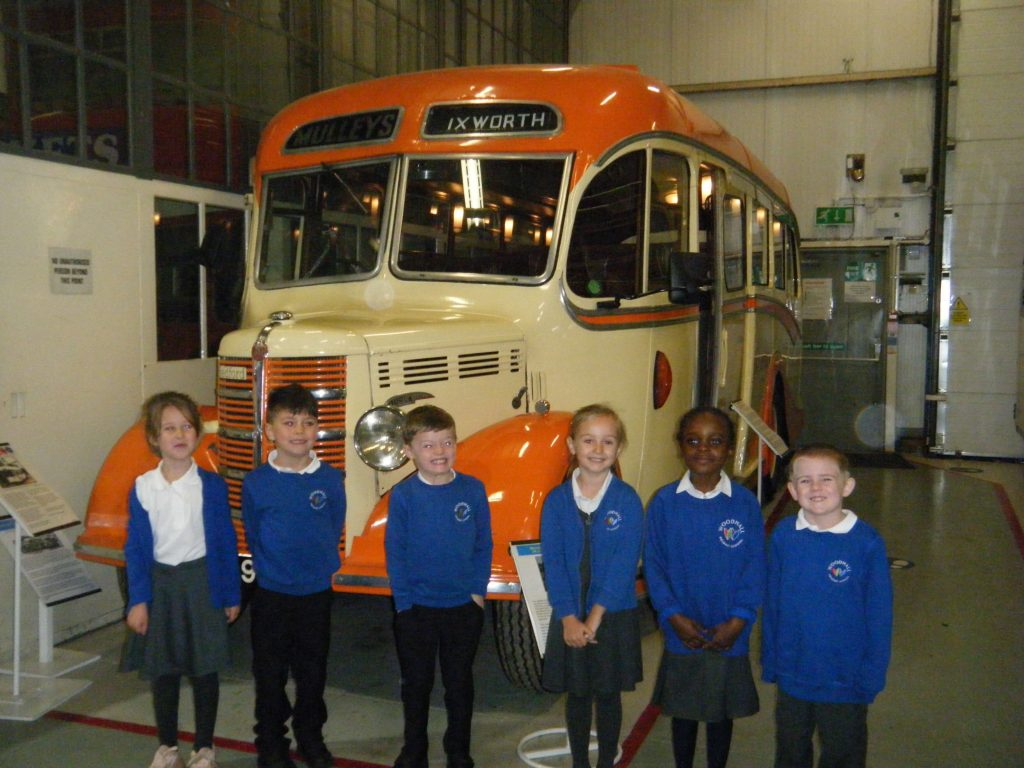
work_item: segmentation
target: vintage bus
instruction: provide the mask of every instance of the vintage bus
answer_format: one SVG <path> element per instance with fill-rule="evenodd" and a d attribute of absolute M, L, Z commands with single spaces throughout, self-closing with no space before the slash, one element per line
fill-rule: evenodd
<path fill-rule="evenodd" d="M 785 187 L 737 139 L 671 89 L 629 67 L 560 65 L 465 68 L 402 75 L 328 90 L 285 107 L 266 127 L 255 161 L 253 228 L 247 260 L 240 329 L 224 337 L 219 352 L 216 407 L 198 459 L 226 477 L 237 515 L 242 478 L 269 453 L 263 429 L 267 391 L 294 380 L 312 388 L 320 405 L 319 456 L 347 471 L 348 518 L 337 590 L 387 595 L 384 543 L 389 489 L 412 470 L 400 452 L 403 409 L 428 401 L 453 413 L 461 439 L 456 467 L 485 481 L 495 533 L 490 592 L 501 661 L 510 680 L 533 688 L 539 683 L 539 662 L 508 544 L 537 538 L 544 495 L 565 477 L 570 461 L 565 441 L 570 412 L 592 401 L 610 404 L 623 416 L 629 438 L 620 473 L 644 498 L 682 472 L 674 435 L 681 414 L 696 404 L 746 403 L 787 438 L 799 419 L 798 234 Z M 119 565 L 130 479 L 153 464 L 136 425 L 113 450 L 97 481 L 78 551 L 84 557 Z M 758 439 L 740 422 L 733 474 L 750 479 L 758 467 Z"/>

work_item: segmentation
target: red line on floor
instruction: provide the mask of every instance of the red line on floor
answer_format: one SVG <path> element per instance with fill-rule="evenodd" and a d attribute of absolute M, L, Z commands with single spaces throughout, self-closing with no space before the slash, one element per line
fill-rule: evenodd
<path fill-rule="evenodd" d="M 643 711 L 625 740 L 622 744 L 622 758 L 616 765 L 620 768 L 628 768 L 642 745 L 653 728 L 660 713 L 660 708 L 650 703 Z"/>
<path fill-rule="evenodd" d="M 156 728 L 152 726 L 55 710 L 44 715 L 49 719 L 141 735 L 156 736 Z M 220 737 L 215 737 L 214 742 L 216 747 L 244 753 L 256 754 L 256 747 L 250 742 Z M 332 765 L 340 768 L 389 768 L 381 764 L 335 757 Z M 187 731 L 179 731 L 179 738 L 188 741 L 194 740 L 194 734 Z M 298 753 L 293 753 L 293 757 L 299 758 Z"/>
<path fill-rule="evenodd" d="M 1020 554 L 1024 559 L 1024 531 L 1011 501 L 1003 486 L 998 483 L 993 483 L 995 492 Z"/>

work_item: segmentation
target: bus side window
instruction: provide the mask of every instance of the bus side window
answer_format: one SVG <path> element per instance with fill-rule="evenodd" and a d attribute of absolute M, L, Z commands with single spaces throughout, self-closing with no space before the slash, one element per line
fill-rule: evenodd
<path fill-rule="evenodd" d="M 580 200 L 573 227 L 567 265 L 567 284 L 574 294 L 587 297 L 623 297 L 634 296 L 642 292 L 642 262 L 643 244 L 642 229 L 645 183 L 645 156 L 643 151 L 635 151 L 620 157 L 593 178 Z"/>
<path fill-rule="evenodd" d="M 666 290 L 669 286 L 671 252 L 689 251 L 689 167 L 684 157 L 655 149 L 653 154 L 650 190 L 649 247 L 646 291 Z"/>
<path fill-rule="evenodd" d="M 757 286 L 764 286 L 768 285 L 769 266 L 768 257 L 769 253 L 767 243 L 765 238 L 768 219 L 768 211 L 764 206 L 756 205 L 751 225 L 752 261 L 752 283 Z"/>
<path fill-rule="evenodd" d="M 725 287 L 727 291 L 734 291 L 743 289 L 746 281 L 746 270 L 744 224 L 745 217 L 743 199 L 734 195 L 726 195 L 724 199 L 723 235 L 724 242 L 723 247 Z"/>
<path fill-rule="evenodd" d="M 784 241 L 784 228 L 782 222 L 775 218 L 772 227 L 773 251 L 773 257 L 772 261 L 773 269 L 773 287 L 780 290 L 785 290 L 785 264 Z"/>
<path fill-rule="evenodd" d="M 785 226 L 786 274 L 786 284 L 788 293 L 795 298 L 799 295 L 799 286 L 798 257 L 796 246 L 795 234 L 793 230 L 790 226 Z"/>
<path fill-rule="evenodd" d="M 715 254 L 715 182 L 714 170 L 710 166 L 702 164 L 700 168 L 700 181 L 699 185 L 700 203 L 698 216 L 699 220 L 698 243 L 700 253 L 714 260 Z"/>

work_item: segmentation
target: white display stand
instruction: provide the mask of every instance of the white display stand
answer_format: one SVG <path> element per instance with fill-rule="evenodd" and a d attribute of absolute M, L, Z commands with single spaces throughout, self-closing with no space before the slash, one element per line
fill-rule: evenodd
<path fill-rule="evenodd" d="M 553 768 L 563 763 L 547 763 L 539 761 L 551 758 L 560 758 L 571 754 L 566 728 L 552 728 L 533 732 L 522 738 L 517 747 L 517 754 L 521 761 L 532 768 Z M 597 753 L 598 745 L 595 732 L 591 730 L 589 748 L 590 753 Z M 614 762 L 618 763 L 622 756 L 622 750 L 620 745 Z M 553 737 L 559 737 L 558 742 L 553 746 L 543 746 L 543 744 L 550 744 L 555 741 Z"/>
<path fill-rule="evenodd" d="M 13 622 L 14 634 L 12 672 L 0 676 L 0 719 L 33 721 L 91 685 L 91 681 L 56 677 L 34 677 L 23 681 L 21 666 L 21 550 L 20 541 L 25 531 L 15 518 L 14 579 L 14 599 Z M 52 623 L 50 645 L 52 650 Z"/>
<path fill-rule="evenodd" d="M 763 484 L 762 459 L 763 448 L 766 444 L 778 458 L 782 456 L 790 450 L 785 442 L 745 401 L 736 401 L 729 407 L 758 435 L 757 466 L 757 502 L 762 503 Z"/>
<path fill-rule="evenodd" d="M 20 674 L 24 677 L 39 677 L 50 678 L 57 677 L 85 666 L 98 660 L 100 656 L 96 654 L 54 647 L 53 636 L 53 609 L 40 599 L 38 605 L 39 616 L 38 639 L 38 657 L 30 652 L 23 653 L 20 664 Z M 0 673 L 13 674 L 13 668 L 7 659 L 0 663 Z"/>

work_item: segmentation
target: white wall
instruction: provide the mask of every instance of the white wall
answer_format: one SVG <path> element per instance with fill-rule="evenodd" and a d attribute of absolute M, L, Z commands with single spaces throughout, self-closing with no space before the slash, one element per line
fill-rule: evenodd
<path fill-rule="evenodd" d="M 95 474 L 116 438 L 133 422 L 144 394 L 161 386 L 161 364 L 156 364 L 155 283 L 153 219 L 153 197 L 208 198 L 213 202 L 241 207 L 240 197 L 56 163 L 0 154 L 0 284 L 4 287 L 0 309 L 0 442 L 7 442 L 38 479 L 54 488 L 83 519 Z M 54 608 L 55 636 L 58 641 L 119 617 L 121 605 L 112 568 L 90 564 L 86 566 L 104 592 Z M 63 295 L 50 291 L 49 249 L 68 248 L 88 251 L 91 258 L 92 292 L 84 295 Z M 0 552 L 0 655 L 11 653 L 12 561 L 5 550 Z M 36 640 L 36 597 L 25 587 L 23 603 L 24 648 L 31 648 Z M 16 417 L 11 393 L 22 393 L 25 415 Z M 209 400 L 210 387 L 193 394 Z M 170 365 L 167 372 L 172 377 L 180 365 Z"/>
<path fill-rule="evenodd" d="M 574 63 L 631 63 L 685 92 L 695 86 L 719 84 L 717 90 L 687 95 L 747 144 L 788 186 L 804 239 L 841 239 L 859 237 L 922 237 L 930 227 L 928 194 L 902 183 L 901 168 L 928 167 L 931 185 L 933 84 L 929 77 L 777 88 L 762 87 L 767 80 L 918 71 L 936 65 L 937 0 L 732 0 L 726 3 L 697 0 L 581 0 L 570 23 L 570 60 Z M 955 76 L 950 132 L 958 144 L 949 161 L 947 198 L 954 208 L 951 252 L 953 295 L 965 297 L 973 315 L 971 325 L 950 330 L 949 401 L 944 414 L 944 450 L 983 455 L 1024 456 L 1024 442 L 1014 429 L 1012 415 L 1019 363 L 1017 342 L 1024 234 L 1024 67 L 1024 4 L 1019 0 L 961 0 L 962 20 L 954 24 Z M 845 227 L 815 227 L 814 208 L 854 204 L 857 224 Z M 855 184 L 844 177 L 847 153 L 866 154 L 866 179 Z M 754 87 L 730 90 L 737 81 Z"/>

